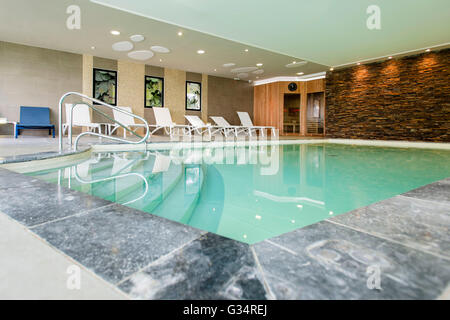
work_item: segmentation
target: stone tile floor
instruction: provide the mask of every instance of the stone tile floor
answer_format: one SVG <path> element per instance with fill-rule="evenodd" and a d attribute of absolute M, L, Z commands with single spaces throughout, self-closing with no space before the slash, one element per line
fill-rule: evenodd
<path fill-rule="evenodd" d="M 0 211 L 26 226 L 50 245 L 72 258 L 131 297 L 137 299 L 422 299 L 449 298 L 450 268 L 449 239 L 450 215 L 450 180 L 446 179 L 404 194 L 250 246 L 245 244 L 145 213 L 0 168 Z M 369 289 L 368 284 L 375 266 L 380 272 L 380 289 Z"/>

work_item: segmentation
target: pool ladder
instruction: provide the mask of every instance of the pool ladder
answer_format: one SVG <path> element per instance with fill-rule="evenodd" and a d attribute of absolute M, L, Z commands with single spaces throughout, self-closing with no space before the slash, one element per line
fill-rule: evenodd
<path fill-rule="evenodd" d="M 70 111 L 70 122 L 68 130 L 69 147 L 72 151 L 72 145 L 74 151 L 78 151 L 78 142 L 83 136 L 90 135 L 130 144 L 146 144 L 150 134 L 148 123 L 144 118 L 124 110 L 118 107 L 110 105 L 102 101 L 77 92 L 66 92 L 61 98 L 59 102 L 59 152 L 63 153 L 64 149 L 63 145 L 62 122 L 62 107 L 65 99 L 69 96 L 74 95 L 93 102 L 94 103 L 107 107 L 135 118 L 141 121 L 145 124 L 146 134 L 142 137 L 132 130 L 131 130 L 125 125 L 110 117 L 102 111 L 87 103 L 81 102 L 72 104 Z M 76 137 L 74 145 L 72 142 L 73 109 L 81 104 L 86 105 L 91 109 L 117 124 L 125 130 L 140 138 L 137 142 L 99 133 L 91 132 L 92 131 L 83 132 Z"/>

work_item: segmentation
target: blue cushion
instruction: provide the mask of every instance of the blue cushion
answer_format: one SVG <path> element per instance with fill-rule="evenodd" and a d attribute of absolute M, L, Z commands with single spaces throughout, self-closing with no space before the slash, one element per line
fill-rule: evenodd
<path fill-rule="evenodd" d="M 20 106 L 20 125 L 47 126 L 51 125 L 50 120 L 50 109 L 47 107 L 32 107 Z"/>

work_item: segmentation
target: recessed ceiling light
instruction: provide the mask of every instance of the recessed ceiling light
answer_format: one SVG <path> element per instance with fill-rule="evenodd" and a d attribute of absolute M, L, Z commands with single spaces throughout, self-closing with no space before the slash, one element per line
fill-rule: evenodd
<path fill-rule="evenodd" d="M 249 49 L 246 49 L 243 51 L 248 52 L 249 52 Z"/>
<path fill-rule="evenodd" d="M 263 66 L 263 63 L 258 63 L 255 65 L 259 67 Z"/>
<path fill-rule="evenodd" d="M 215 73 L 217 70 L 218 69 L 214 69 Z"/>
<path fill-rule="evenodd" d="M 97 48 L 95 46 L 91 46 L 91 50 L 95 50 Z"/>
<path fill-rule="evenodd" d="M 158 60 L 161 62 L 164 60 L 160 59 Z"/>
<path fill-rule="evenodd" d="M 392 59 L 392 56 L 389 56 L 388 59 Z"/>
<path fill-rule="evenodd" d="M 120 32 L 116 30 L 113 30 L 109 32 L 113 35 L 120 35 Z"/>
<path fill-rule="evenodd" d="M 203 50 L 198 50 L 197 53 L 199 54 L 203 54 L 206 52 Z"/>
<path fill-rule="evenodd" d="M 331 66 L 330 71 L 333 71 L 335 69 L 332 67 Z"/>
<path fill-rule="evenodd" d="M 297 75 L 303 75 L 304 73 L 305 72 L 301 72 L 297 73 Z"/>
<path fill-rule="evenodd" d="M 359 62 L 357 62 L 357 65 L 361 65 L 361 63 Z"/>
<path fill-rule="evenodd" d="M 180 31 L 176 34 L 178 34 L 178 36 L 182 36 L 183 34 L 184 33 Z"/>
<path fill-rule="evenodd" d="M 424 51 L 429 52 L 432 50 L 430 49 L 429 48 Z"/>

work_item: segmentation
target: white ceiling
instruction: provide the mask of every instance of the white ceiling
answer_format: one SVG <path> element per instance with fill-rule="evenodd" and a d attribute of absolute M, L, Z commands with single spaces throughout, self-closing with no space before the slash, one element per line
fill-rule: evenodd
<path fill-rule="evenodd" d="M 338 66 L 431 47 L 448 47 L 450 38 L 450 0 L 236 0 L 145 0 L 0 0 L 0 40 L 77 53 L 85 53 L 107 58 L 128 60 L 153 65 L 232 78 L 237 77 L 232 68 L 255 67 L 258 62 L 264 64 L 258 68 L 265 71 L 261 75 L 249 71 L 246 80 L 261 80 L 274 77 L 296 76 L 301 71 L 306 76 L 327 70 L 331 66 Z M 129 57 L 129 51 L 115 51 L 111 48 L 115 42 L 130 41 L 130 35 L 142 35 L 146 38 L 140 42 L 132 42 L 134 51 L 151 50 L 152 45 L 169 48 L 169 53 L 154 52 L 154 56 L 144 61 L 139 61 Z M 381 8 L 381 30 L 368 30 L 366 26 L 366 7 L 373 3 Z M 66 29 L 67 7 L 74 4 L 81 7 L 81 30 Z M 307 64 L 292 68 L 285 65 L 308 60 Z M 119 36 L 110 35 L 111 29 L 122 32 Z M 196 54 L 199 49 L 205 50 L 206 54 Z M 233 67 L 223 67 L 227 63 L 234 63 Z M 184 36 L 176 35 L 181 30 Z"/>
<path fill-rule="evenodd" d="M 450 41 L 450 0 L 444 0 L 229 0 L 223 1 L 201 0 L 92 0 L 92 1 L 138 14 L 155 19 L 257 47 L 330 66 L 337 66 L 429 47 L 448 45 Z M 377 30 L 369 30 L 365 23 L 370 15 L 367 12 L 368 6 L 378 5 L 381 15 L 381 28 Z"/>
<path fill-rule="evenodd" d="M 250 74 L 245 80 L 258 80 L 279 76 L 295 76 L 297 72 L 311 74 L 327 70 L 326 66 L 310 63 L 295 69 L 286 68 L 285 65 L 295 60 L 300 61 L 291 56 L 275 53 L 191 30 L 96 4 L 86 0 L 0 0 L 0 41 L 5 41 L 76 53 L 85 53 L 106 58 L 128 60 L 153 65 L 231 78 L 236 78 L 236 73 L 231 73 L 232 69 L 242 67 L 256 67 L 256 63 L 263 63 L 263 74 Z M 161 46 L 170 49 L 169 53 L 154 52 L 154 56 L 144 61 L 135 60 L 129 57 L 129 51 L 113 51 L 113 43 L 131 41 L 134 51 L 151 50 L 151 46 Z M 74 4 L 79 5 L 81 9 L 81 30 L 68 30 L 65 22 L 69 16 L 66 12 L 67 7 Z M 137 34 L 142 35 L 146 38 L 140 42 L 132 42 L 129 37 Z M 118 36 L 110 35 L 110 30 L 117 30 L 122 33 Z M 234 67 L 222 67 L 227 63 L 235 63 Z M 207 52 L 201 55 L 197 54 L 200 48 Z M 177 36 L 179 31 L 183 31 L 183 36 Z M 138 53 L 134 57 L 143 56 Z M 94 46 L 95 50 L 90 49 Z"/>

